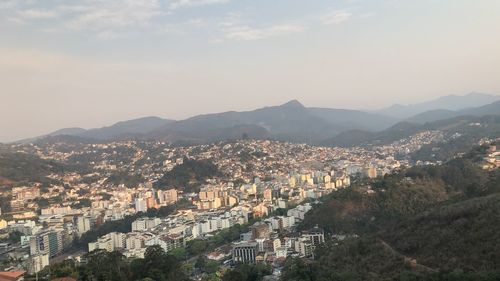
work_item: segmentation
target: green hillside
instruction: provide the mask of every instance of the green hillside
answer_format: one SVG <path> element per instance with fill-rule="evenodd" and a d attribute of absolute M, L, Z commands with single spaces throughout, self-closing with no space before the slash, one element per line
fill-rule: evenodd
<path fill-rule="evenodd" d="M 351 189 L 335 192 L 308 213 L 300 228 L 305 229 L 317 225 L 324 228 L 328 233 L 346 235 L 347 239 L 332 239 L 316 251 L 316 260 L 310 263 L 292 259 L 288 260 L 284 270 L 283 280 L 499 280 L 500 264 L 500 193 L 500 170 L 489 171 L 481 170 L 474 160 L 478 159 L 483 150 L 475 150 L 463 158 L 450 161 L 441 166 L 415 167 L 394 175 L 355 186 Z"/>
<path fill-rule="evenodd" d="M 0 150 L 0 184 L 2 182 L 7 184 L 19 182 L 46 182 L 49 180 L 45 177 L 52 173 L 56 173 L 63 172 L 67 167 L 64 165 L 55 161 L 46 160 L 42 159 L 35 155 L 12 151 L 4 149 L 5 150 Z"/>

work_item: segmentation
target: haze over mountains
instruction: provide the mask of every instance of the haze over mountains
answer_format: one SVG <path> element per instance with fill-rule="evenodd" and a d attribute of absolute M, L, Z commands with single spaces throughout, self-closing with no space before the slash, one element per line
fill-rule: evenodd
<path fill-rule="evenodd" d="M 346 139 L 341 141 L 356 139 L 365 140 L 388 130 L 394 132 L 400 128 L 416 127 L 420 124 L 462 116 L 472 116 L 495 115 L 500 114 L 500 96 L 473 93 L 463 96 L 446 96 L 434 100 L 413 105 L 396 105 L 374 112 L 368 112 L 356 110 L 306 107 L 296 100 L 277 106 L 266 107 L 250 111 L 240 112 L 233 111 L 195 116 L 184 120 L 177 121 L 155 117 L 148 117 L 119 122 L 107 127 L 86 130 L 81 128 L 68 128 L 59 130 L 41 137 L 20 141 L 29 142 L 39 139 L 61 136 L 71 136 L 76 138 L 100 140 L 131 139 L 150 139 L 166 141 L 193 144 L 245 137 L 259 139 L 269 138 L 286 141 L 301 142 L 316 144 L 336 144 L 335 138 Z"/>
<path fill-rule="evenodd" d="M 436 99 L 420 103 L 409 105 L 396 104 L 386 108 L 374 112 L 384 115 L 400 119 L 406 119 L 418 114 L 430 111 L 441 110 L 456 111 L 468 108 L 478 107 L 495 102 L 500 100 L 500 96 L 477 93 L 471 93 L 463 96 L 457 95 L 452 95 L 440 97 Z"/>
<path fill-rule="evenodd" d="M 442 109 L 430 110 L 416 115 L 406 119 L 406 121 L 410 122 L 419 123 L 433 122 L 438 120 L 451 118 L 459 116 L 474 116 L 493 115 L 500 114 L 500 100 L 492 103 L 481 106 L 475 107 L 469 107 L 464 109 L 458 110 L 450 110 Z"/>

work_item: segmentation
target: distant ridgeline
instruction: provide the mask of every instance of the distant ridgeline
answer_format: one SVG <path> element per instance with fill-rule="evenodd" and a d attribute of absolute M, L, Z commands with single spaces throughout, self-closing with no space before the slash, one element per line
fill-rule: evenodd
<path fill-rule="evenodd" d="M 378 111 L 366 111 L 343 109 L 307 107 L 294 100 L 278 106 L 271 106 L 243 112 L 232 111 L 199 115 L 183 120 L 172 120 L 155 117 L 147 117 L 119 122 L 110 126 L 87 130 L 80 128 L 65 128 L 43 136 L 17 141 L 21 143 L 40 142 L 94 143 L 118 140 L 151 140 L 164 141 L 177 145 L 203 144 L 220 141 L 246 138 L 255 139 L 268 139 L 331 146 L 351 146 L 369 144 L 381 144 L 394 141 L 408 136 L 422 130 L 431 129 L 454 130 L 454 126 L 445 126 L 446 121 L 439 127 L 440 121 L 447 120 L 455 121 L 466 118 L 472 119 L 487 116 L 500 116 L 500 96 L 480 94 L 470 94 L 463 96 L 449 96 L 419 104 L 404 106 L 397 105 Z"/>

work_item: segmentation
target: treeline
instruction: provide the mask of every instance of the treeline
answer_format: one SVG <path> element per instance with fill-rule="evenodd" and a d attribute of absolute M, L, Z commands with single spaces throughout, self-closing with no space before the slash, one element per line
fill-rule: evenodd
<path fill-rule="evenodd" d="M 238 264 L 235 268 L 226 272 L 222 277 L 222 281 L 258 281 L 263 280 L 263 276 L 267 276 L 272 274 L 272 268 L 270 265 L 262 264 Z"/>
<path fill-rule="evenodd" d="M 328 259 L 328 263 L 322 260 L 313 262 L 300 259 L 301 258 L 290 258 L 286 261 L 280 281 L 364 281 L 368 280 L 401 281 L 495 281 L 500 280 L 500 271 L 465 272 L 460 270 L 452 272 L 434 272 L 420 268 L 421 271 L 413 268 L 411 263 L 395 256 L 376 244 L 357 241 L 360 245 L 340 246 L 328 256 L 322 257 L 324 259 Z M 351 266 L 358 262 L 360 266 Z M 347 250 L 354 250 L 354 252 L 344 252 Z M 332 263 L 333 259 L 338 263 Z"/>
<path fill-rule="evenodd" d="M 119 252 L 108 252 L 104 250 L 97 250 L 89 253 L 83 256 L 82 263 L 78 264 L 71 260 L 67 260 L 61 263 L 53 265 L 43 271 L 38 275 L 42 278 L 53 278 L 72 277 L 81 281 L 133 281 L 137 280 L 172 281 L 178 281 L 189 280 L 183 272 L 180 262 L 174 257 L 165 253 L 163 249 L 159 246 L 152 246 L 147 248 L 144 259 L 128 259 Z"/>

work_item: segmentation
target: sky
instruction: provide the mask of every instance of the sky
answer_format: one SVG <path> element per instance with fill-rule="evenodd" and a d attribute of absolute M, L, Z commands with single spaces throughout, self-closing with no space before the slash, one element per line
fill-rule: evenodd
<path fill-rule="evenodd" d="M 395 103 L 410 104 L 445 95 L 477 92 L 500 94 L 500 1 L 492 0 L 234 0 L 0 0 L 0 143 L 45 134 L 64 127 L 94 128 L 112 124 L 118 121 L 147 116 L 181 119 L 199 114 L 232 110 L 249 110 L 265 106 L 276 105 L 295 99 L 307 106 L 318 106 L 334 108 L 371 109 L 381 108 Z"/>

